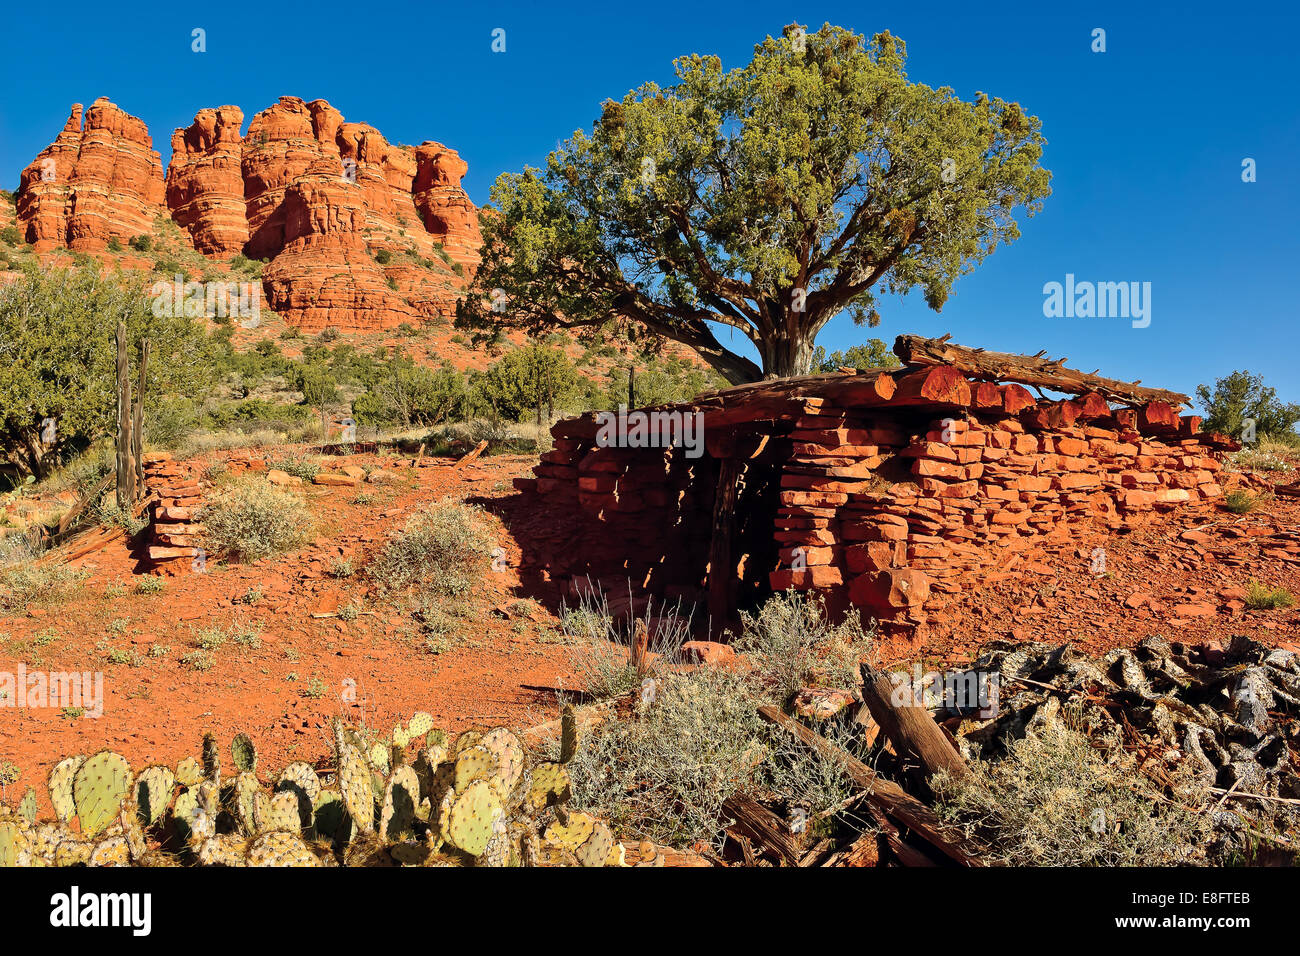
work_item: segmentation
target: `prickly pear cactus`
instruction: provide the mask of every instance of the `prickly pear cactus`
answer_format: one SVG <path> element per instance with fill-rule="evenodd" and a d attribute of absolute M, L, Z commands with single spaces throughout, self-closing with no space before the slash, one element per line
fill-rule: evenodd
<path fill-rule="evenodd" d="M 313 867 L 321 865 L 319 860 L 296 833 L 281 831 L 271 831 L 258 837 L 248 845 L 244 864 L 250 867 Z"/>
<path fill-rule="evenodd" d="M 26 822 L 29 827 L 35 824 L 37 813 L 37 800 L 35 790 L 29 786 L 26 791 L 19 806 L 19 814 Z"/>
<path fill-rule="evenodd" d="M 496 821 L 504 812 L 500 797 L 486 780 L 475 780 L 455 800 L 451 806 L 446 836 L 449 842 L 469 855 L 477 857 L 483 854 L 492 835 Z"/>
<path fill-rule="evenodd" d="M 453 788 L 459 792 L 464 792 L 475 780 L 488 779 L 497 771 L 497 764 L 492 754 L 484 747 L 476 745 L 461 752 L 456 758 Z"/>
<path fill-rule="evenodd" d="M 85 760 L 78 770 L 73 782 L 73 795 L 82 833 L 88 837 L 95 837 L 114 819 L 131 788 L 132 776 L 129 765 L 123 756 L 109 751 L 102 751 Z"/>
<path fill-rule="evenodd" d="M 232 739 L 232 755 L 234 766 L 239 773 L 256 773 L 257 753 L 255 745 L 247 734 L 241 732 Z"/>
<path fill-rule="evenodd" d="M 247 849 L 246 841 L 242 837 L 231 834 L 222 834 L 205 840 L 201 845 L 197 854 L 197 859 L 201 865 L 235 867 L 243 866 Z"/>
<path fill-rule="evenodd" d="M 563 765 L 555 763 L 541 763 L 532 769 L 530 787 L 525 798 L 525 806 L 530 809 L 536 811 L 568 800 L 571 792 L 571 781 L 567 770 Z"/>
<path fill-rule="evenodd" d="M 402 835 L 411 831 L 419 798 L 419 781 L 413 769 L 403 765 L 395 770 L 387 785 L 380 823 L 380 835 L 388 839 L 396 841 L 402 839 Z"/>
<path fill-rule="evenodd" d="M 505 728 L 497 728 L 484 735 L 479 745 L 488 751 L 494 759 L 496 767 L 490 779 L 500 794 L 507 796 L 513 793 L 523 774 L 525 767 L 525 753 L 522 745 L 516 736 Z"/>
<path fill-rule="evenodd" d="M 51 769 L 48 779 L 48 786 L 56 816 L 62 823 L 69 823 L 76 815 L 76 808 L 73 790 L 73 782 L 77 772 L 84 761 L 84 757 L 78 755 L 63 759 Z"/>
<path fill-rule="evenodd" d="M 209 731 L 203 734 L 202 753 L 203 774 L 205 779 L 218 786 L 220 785 L 221 766 L 220 759 L 220 751 L 215 735 Z"/>
<path fill-rule="evenodd" d="M 255 775 L 250 772 L 242 772 L 235 779 L 230 797 L 235 816 L 246 833 L 252 834 L 257 832 L 258 826 L 255 817 L 255 804 L 257 796 L 261 791 L 260 785 Z"/>
<path fill-rule="evenodd" d="M 310 805 L 315 803 L 321 792 L 321 785 L 319 777 L 311 765 L 304 762 L 294 762 L 285 767 L 280 776 L 276 786 L 276 790 L 296 788 L 305 795 Z"/>
<path fill-rule="evenodd" d="M 0 821 L 0 868 L 23 866 L 27 865 L 30 857 L 30 843 L 26 835 L 16 822 L 10 821 Z"/>
<path fill-rule="evenodd" d="M 604 822 L 597 820 L 589 837 L 577 849 L 576 854 L 579 861 L 584 867 L 602 867 L 607 865 L 610 855 L 614 848 L 615 844 L 613 833 Z"/>
<path fill-rule="evenodd" d="M 272 830 L 280 830 L 296 833 L 301 831 L 302 825 L 298 799 L 297 795 L 289 791 L 281 791 L 273 796 L 269 802 L 269 810 L 265 828 Z"/>
<path fill-rule="evenodd" d="M 565 850 L 576 851 L 593 836 L 598 821 L 591 815 L 580 812 L 567 813 L 567 819 L 562 822 L 558 820 L 546 828 L 544 839 L 548 842 Z"/>
<path fill-rule="evenodd" d="M 311 829 L 318 838 L 331 840 L 341 844 L 347 844 L 351 840 L 352 822 L 342 797 L 338 792 L 331 790 L 323 790 L 313 804 Z"/>
<path fill-rule="evenodd" d="M 371 766 L 382 775 L 386 775 L 390 769 L 390 753 L 389 748 L 382 744 L 378 743 L 370 748 L 367 755 Z"/>
<path fill-rule="evenodd" d="M 416 739 L 424 736 L 430 732 L 433 728 L 433 719 L 430 714 L 423 712 L 416 712 L 407 724 L 407 733 L 410 739 Z"/>
<path fill-rule="evenodd" d="M 561 719 L 561 749 L 559 761 L 562 765 L 570 762 L 576 754 L 578 743 L 577 722 L 572 704 L 566 704 L 563 709 Z"/>
<path fill-rule="evenodd" d="M 186 787 L 193 787 L 198 785 L 203 778 L 202 766 L 192 757 L 186 756 L 178 763 L 175 776 L 178 783 Z"/>
<path fill-rule="evenodd" d="M 374 792 L 371 780 L 371 772 L 364 758 L 351 744 L 344 743 L 339 747 L 338 758 L 339 781 L 344 802 L 358 830 L 365 835 L 374 832 Z"/>
<path fill-rule="evenodd" d="M 153 765 L 143 769 L 136 780 L 135 797 L 140 821 L 146 826 L 156 825 L 161 822 L 167 806 L 171 800 L 176 781 L 175 776 L 169 767 L 161 765 Z"/>
<path fill-rule="evenodd" d="M 89 860 L 89 866 L 128 866 L 130 862 L 130 856 L 128 844 L 126 838 L 120 834 L 102 840 L 93 847 Z"/>

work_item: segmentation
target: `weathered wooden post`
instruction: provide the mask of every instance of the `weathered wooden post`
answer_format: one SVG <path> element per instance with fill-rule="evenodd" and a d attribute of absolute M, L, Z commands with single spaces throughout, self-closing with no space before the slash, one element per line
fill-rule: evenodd
<path fill-rule="evenodd" d="M 150 353 L 150 342 L 147 338 L 142 340 L 136 392 L 132 414 L 132 452 L 135 468 L 135 496 L 143 494 L 144 485 L 143 462 L 143 420 L 147 370 Z"/>
<path fill-rule="evenodd" d="M 129 354 L 127 350 L 127 334 L 125 322 L 119 321 L 116 332 L 117 396 L 116 495 L 118 507 L 124 513 L 129 513 L 134 508 L 136 478 L 132 452 L 132 426 L 131 389 L 129 377 Z"/>

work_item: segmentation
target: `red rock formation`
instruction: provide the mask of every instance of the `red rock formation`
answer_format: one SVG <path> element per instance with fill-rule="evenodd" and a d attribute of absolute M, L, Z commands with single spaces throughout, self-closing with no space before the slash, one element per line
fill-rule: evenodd
<path fill-rule="evenodd" d="M 165 211 L 161 160 L 142 121 L 126 113 L 103 97 L 86 110 L 83 125 L 81 104 L 75 104 L 62 133 L 21 174 L 17 208 L 26 239 L 42 250 L 63 246 L 78 250 L 101 250 L 112 236 L 122 240 L 153 231 L 154 218 Z"/>
<path fill-rule="evenodd" d="M 273 260 L 262 275 L 268 301 L 289 323 L 307 328 L 375 329 L 449 315 L 479 259 L 478 213 L 459 183 L 468 167 L 453 150 L 428 141 L 417 149 L 390 144 L 374 126 L 347 121 L 327 101 L 282 97 L 277 104 L 256 114 L 241 139 L 242 111 L 232 106 L 200 110 L 191 125 L 172 134 L 173 157 L 164 191 L 157 154 L 148 155 L 149 139 L 143 123 L 101 100 L 88 111 L 85 131 L 78 106 L 61 134 L 24 173 L 18 199 L 19 218 L 29 239 L 52 247 L 97 248 L 112 234 L 125 238 L 152 231 L 152 217 L 168 208 L 201 253 L 225 258 L 240 252 L 254 258 Z"/>
<path fill-rule="evenodd" d="M 469 167 L 455 151 L 435 142 L 427 141 L 415 150 L 417 167 L 413 189 L 415 205 L 427 231 L 436 238 L 453 260 L 472 270 L 479 264 L 482 239 L 478 224 L 477 211 L 460 184 Z"/>
<path fill-rule="evenodd" d="M 240 133 L 244 113 L 236 106 L 199 110 L 191 127 L 176 130 L 172 137 L 172 158 L 166 177 L 166 202 L 175 221 L 189 232 L 196 249 L 205 254 L 227 257 L 242 251 L 249 238 L 242 168 L 243 145 Z"/>

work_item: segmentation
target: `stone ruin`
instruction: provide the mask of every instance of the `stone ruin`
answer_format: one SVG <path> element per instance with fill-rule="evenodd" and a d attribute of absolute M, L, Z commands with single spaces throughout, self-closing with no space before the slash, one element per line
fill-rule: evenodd
<path fill-rule="evenodd" d="M 1023 571 L 1036 544 L 1060 544 L 1099 530 L 1124 531 L 1189 503 L 1220 497 L 1220 453 L 1239 447 L 1225 436 L 1201 432 L 1199 417 L 1179 414 L 1188 396 L 1069 370 L 1063 361 L 965 348 L 941 339 L 900 336 L 894 347 L 901 367 L 761 382 L 704 394 L 689 403 L 646 409 L 653 424 L 692 419 L 703 429 L 701 448 L 610 428 L 610 418 L 588 413 L 553 425 L 554 447 L 517 487 L 540 497 L 553 526 L 525 548 L 524 564 L 574 594 L 592 586 L 635 605 L 651 597 L 705 608 L 715 634 L 776 590 L 819 591 L 836 614 L 858 607 L 890 634 L 916 638 L 935 614 L 967 591 Z"/>

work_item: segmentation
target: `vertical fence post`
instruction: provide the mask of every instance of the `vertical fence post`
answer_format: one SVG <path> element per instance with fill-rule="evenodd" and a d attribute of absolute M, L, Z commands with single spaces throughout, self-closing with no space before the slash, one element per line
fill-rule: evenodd
<path fill-rule="evenodd" d="M 144 486 L 143 461 L 143 420 L 147 370 L 150 354 L 150 339 L 142 339 L 137 385 L 132 414 L 132 455 L 134 462 L 135 483 L 134 498 L 143 494 Z"/>
<path fill-rule="evenodd" d="M 129 376 L 129 358 L 126 327 L 124 321 L 118 321 L 116 333 L 117 410 L 116 481 L 116 498 L 119 509 L 128 514 L 134 506 L 135 474 L 132 452 L 131 386 Z"/>

